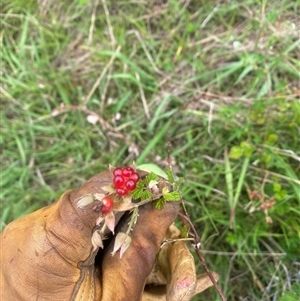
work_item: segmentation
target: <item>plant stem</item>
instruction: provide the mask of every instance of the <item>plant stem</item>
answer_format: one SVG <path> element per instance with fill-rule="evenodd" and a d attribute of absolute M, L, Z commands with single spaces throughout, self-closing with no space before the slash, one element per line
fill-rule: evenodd
<path fill-rule="evenodd" d="M 200 251 L 199 247 L 201 242 L 197 232 L 195 228 L 188 215 L 183 214 L 179 212 L 179 216 L 185 219 L 189 224 L 194 235 L 194 242 L 193 247 L 201 263 L 206 271 L 206 272 L 213 284 L 218 293 L 221 298 L 222 301 L 227 301 L 227 300 L 222 291 L 220 287 L 217 283 L 209 269 L 207 264 L 203 256 Z"/>
<path fill-rule="evenodd" d="M 126 232 L 126 233 L 128 236 L 130 232 L 133 228 L 137 220 L 138 216 L 138 207 L 135 207 L 132 213 L 131 218 L 129 223 L 128 228 Z"/>

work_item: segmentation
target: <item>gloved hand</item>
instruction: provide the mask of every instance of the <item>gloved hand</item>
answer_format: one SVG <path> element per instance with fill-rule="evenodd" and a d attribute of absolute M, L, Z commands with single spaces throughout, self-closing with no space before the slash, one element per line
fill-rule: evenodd
<path fill-rule="evenodd" d="M 183 290 L 189 293 L 183 293 L 189 299 L 196 291 L 200 291 L 212 285 L 206 276 L 202 288 L 196 287 L 195 268 L 192 258 L 185 244 L 181 242 L 166 245 L 160 250 L 161 244 L 165 237 L 174 237 L 168 229 L 178 214 L 179 202 L 167 202 L 162 210 L 155 209 L 149 203 L 139 207 L 139 215 L 133 229 L 129 234 L 131 241 L 129 247 L 124 243 L 116 247 L 120 251 L 114 249 L 116 236 L 112 236 L 111 230 L 125 233 L 131 220 L 128 211 L 133 204 L 125 203 L 118 208 L 118 203 L 114 203 L 112 210 L 108 215 L 102 198 L 106 192 L 102 188 L 112 184 L 113 179 L 110 171 L 105 171 L 93 177 L 77 190 L 65 192 L 56 202 L 35 212 L 20 218 L 7 225 L 1 234 L 1 256 L 0 293 L 2 301 L 29 301 L 33 300 L 46 301 L 77 301 L 166 300 L 167 292 L 167 300 L 190 300 L 181 297 Z M 148 292 L 144 291 L 148 275 L 148 282 L 167 286 L 167 291 L 160 294 L 162 286 L 151 286 Z M 163 278 L 156 277 L 158 269 Z M 120 259 L 120 253 L 124 250 L 128 248 Z M 159 294 L 164 299 L 157 299 Z M 102 227 L 105 222 L 108 227 Z M 112 256 L 112 251 L 117 254 Z"/>

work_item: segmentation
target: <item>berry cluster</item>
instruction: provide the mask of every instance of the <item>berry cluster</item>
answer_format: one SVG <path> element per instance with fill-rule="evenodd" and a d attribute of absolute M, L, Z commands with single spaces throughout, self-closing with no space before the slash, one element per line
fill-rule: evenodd
<path fill-rule="evenodd" d="M 116 168 L 113 172 L 114 177 L 113 179 L 113 183 L 116 189 L 116 193 L 121 196 L 123 196 L 132 191 L 136 188 L 137 182 L 138 182 L 140 178 L 139 174 L 135 172 L 135 171 L 132 167 L 126 166 L 128 167 L 120 168 Z"/>

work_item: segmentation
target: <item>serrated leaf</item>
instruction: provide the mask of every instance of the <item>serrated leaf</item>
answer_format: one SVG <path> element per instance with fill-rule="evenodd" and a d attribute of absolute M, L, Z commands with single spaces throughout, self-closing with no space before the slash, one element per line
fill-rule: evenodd
<path fill-rule="evenodd" d="M 152 204 L 154 208 L 159 210 L 163 209 L 164 205 L 166 204 L 166 200 L 164 198 L 160 198 L 160 199 L 154 201 Z"/>
<path fill-rule="evenodd" d="M 142 197 L 143 193 L 143 189 L 144 185 L 142 180 L 140 180 L 140 182 L 139 180 L 135 189 L 132 193 L 132 198 L 136 200 L 136 199 L 140 199 Z"/>
<path fill-rule="evenodd" d="M 230 150 L 229 154 L 229 158 L 234 159 L 238 159 L 242 157 L 244 153 L 243 147 L 242 149 L 240 146 L 233 146 Z"/>
<path fill-rule="evenodd" d="M 273 186 L 273 191 L 276 192 L 280 192 L 281 190 L 281 185 L 277 183 L 274 183 Z"/>
<path fill-rule="evenodd" d="M 152 172 L 150 173 L 146 176 L 146 177 L 144 181 L 146 187 L 147 186 L 148 186 L 151 181 L 158 181 L 159 179 L 157 175 Z"/>
<path fill-rule="evenodd" d="M 142 192 L 141 199 L 144 200 L 148 199 L 152 197 L 152 194 L 149 190 L 145 190 Z"/>
<path fill-rule="evenodd" d="M 248 142 L 244 141 L 240 143 L 240 147 L 243 149 L 243 153 L 247 158 L 251 157 L 252 154 L 254 150 L 254 147 Z"/>
<path fill-rule="evenodd" d="M 132 199 L 136 200 L 141 198 L 143 193 L 143 190 L 137 190 L 137 189 L 133 191 L 132 195 Z"/>
<path fill-rule="evenodd" d="M 136 189 L 143 189 L 144 185 L 143 181 L 141 180 L 139 180 L 137 184 Z"/>
<path fill-rule="evenodd" d="M 171 192 L 170 192 L 163 194 L 163 198 L 167 201 L 179 201 L 181 198 L 179 192 L 175 191 Z"/>
<path fill-rule="evenodd" d="M 168 176 L 168 181 L 173 184 L 174 182 L 175 184 L 175 178 L 172 170 L 171 167 L 167 167 L 169 168 L 166 170 L 167 178 Z"/>

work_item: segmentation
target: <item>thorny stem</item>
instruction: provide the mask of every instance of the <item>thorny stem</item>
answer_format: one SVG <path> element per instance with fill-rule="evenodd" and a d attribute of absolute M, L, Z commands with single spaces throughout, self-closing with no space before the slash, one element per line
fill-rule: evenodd
<path fill-rule="evenodd" d="M 158 199 L 158 198 L 162 197 L 163 194 L 160 193 L 160 194 L 153 196 L 147 199 L 141 201 L 135 204 L 135 206 L 133 210 L 132 210 L 130 222 L 128 223 L 128 227 L 126 231 L 126 235 L 129 236 L 130 231 L 132 230 L 137 220 L 138 216 L 138 210 L 139 206 L 140 206 Z M 105 227 L 105 224 L 104 225 Z"/>
<path fill-rule="evenodd" d="M 183 214 L 179 212 L 179 216 L 185 219 L 188 223 L 189 224 L 194 235 L 194 242 L 193 247 L 202 265 L 206 271 L 206 272 L 213 284 L 218 293 L 221 298 L 222 301 L 227 301 L 227 300 L 218 284 L 217 283 L 209 269 L 205 260 L 199 249 L 200 243 L 200 239 L 195 228 L 188 215 L 189 214 Z"/>
<path fill-rule="evenodd" d="M 128 236 L 130 232 L 133 228 L 137 220 L 138 216 L 138 207 L 135 207 L 133 210 L 130 221 L 128 225 L 128 230 L 127 228 L 126 235 Z"/>

